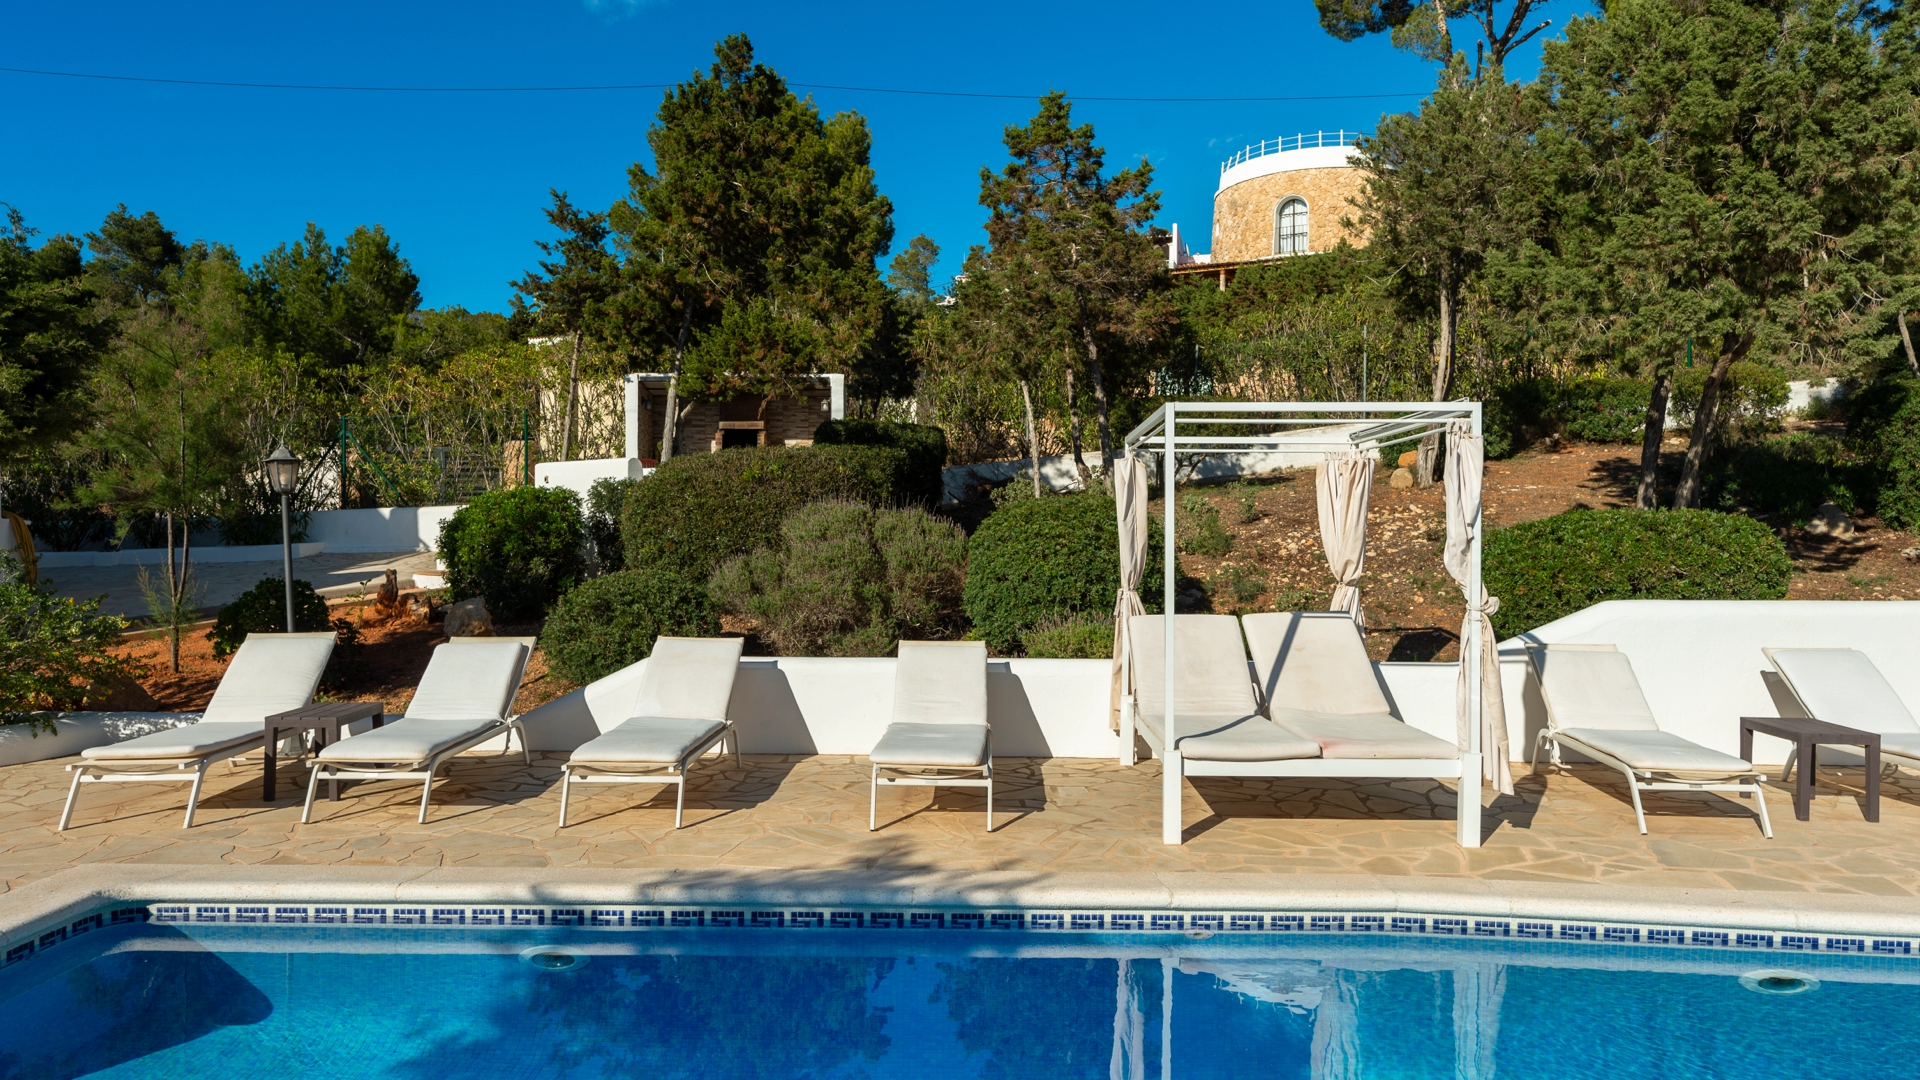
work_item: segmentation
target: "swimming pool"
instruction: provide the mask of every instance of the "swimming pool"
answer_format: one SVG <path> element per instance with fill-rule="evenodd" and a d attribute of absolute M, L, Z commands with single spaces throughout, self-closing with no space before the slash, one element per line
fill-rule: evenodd
<path fill-rule="evenodd" d="M 614 933 L 570 926 L 473 928 L 239 925 L 102 920 L 92 931 L 0 974 L 0 1077 L 39 1080 L 80 1076 L 163 1078 L 306 1076 L 447 1080 L 530 1078 L 1038 1077 L 1515 1078 L 1742 1077 L 1786 1071 L 1797 1077 L 1856 1077 L 1909 1071 L 1920 1058 L 1920 964 L 1905 956 L 1745 953 L 1710 947 L 1627 947 L 1590 942 L 1455 939 L 1346 933 L 1095 933 L 894 928 L 770 933 L 738 926 Z"/>

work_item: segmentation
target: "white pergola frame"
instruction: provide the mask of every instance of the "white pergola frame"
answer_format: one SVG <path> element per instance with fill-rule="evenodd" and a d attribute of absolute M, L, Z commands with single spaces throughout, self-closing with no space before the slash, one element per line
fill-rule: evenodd
<path fill-rule="evenodd" d="M 1176 611 L 1176 489 L 1180 457 L 1281 452 L 1342 452 L 1380 449 L 1444 432 L 1450 421 L 1467 419 L 1476 438 L 1482 434 L 1482 405 L 1473 401 L 1405 403 L 1277 402 L 1168 402 L 1126 435 L 1124 446 L 1135 455 L 1159 454 L 1161 460 L 1163 503 L 1163 611 L 1170 615 Z M 1123 710 L 1121 761 L 1131 763 L 1136 729 L 1162 758 L 1162 839 L 1168 845 L 1182 844 L 1182 777 L 1189 776 L 1431 777 L 1458 780 L 1457 841 L 1463 847 L 1481 847 L 1482 719 L 1479 619 L 1468 619 L 1461 645 L 1461 663 L 1468 674 L 1469 745 L 1457 759 L 1304 759 L 1262 762 L 1184 761 L 1176 745 L 1175 632 L 1164 632 L 1164 746 L 1132 723 L 1132 705 Z M 1470 524 L 1470 596 L 1480 595 L 1483 517 L 1477 512 Z M 1258 426 L 1266 431 L 1250 435 L 1182 434 L 1182 427 Z"/>

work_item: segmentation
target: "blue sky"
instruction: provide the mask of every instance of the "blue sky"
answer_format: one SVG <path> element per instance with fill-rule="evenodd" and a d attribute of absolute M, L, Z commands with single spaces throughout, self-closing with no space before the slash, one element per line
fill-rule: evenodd
<path fill-rule="evenodd" d="M 1204 239 L 1220 161 L 1247 143 L 1306 130 L 1373 127 L 1381 114 L 1415 108 L 1434 70 L 1377 39 L 1342 44 L 1321 32 L 1310 0 L 1250 5 L 1155 3 L 798 4 L 599 0 L 165 4 L 0 2 L 0 66 L 177 79 L 396 86 L 531 86 L 675 82 L 711 62 L 712 43 L 729 32 L 748 32 L 759 57 L 793 82 L 1036 96 L 1052 87 L 1088 97 L 1245 97 L 1410 94 L 1361 100 L 1190 103 L 1082 102 L 1075 115 L 1093 123 L 1113 165 L 1150 158 L 1164 202 L 1160 223 Z M 183 237 L 227 241 L 249 262 L 315 221 L 337 239 L 358 223 L 383 223 L 421 277 L 425 303 L 504 311 L 513 280 L 533 264 L 549 187 L 565 189 L 581 204 L 603 208 L 624 193 L 627 165 L 648 158 L 644 136 L 662 92 L 406 94 L 215 88 L 56 78 L 0 72 L 0 106 L 11 129 L 0 147 L 0 196 L 44 233 L 89 231 L 117 203 L 156 212 Z M 823 111 L 857 110 L 872 127 L 879 187 L 895 204 L 896 250 L 922 231 L 941 244 L 943 279 L 982 236 L 978 170 L 1005 163 L 1000 131 L 1031 116 L 1035 102 L 811 90 Z M 1509 72 L 1531 77 L 1539 54 L 1536 40 Z M 1548 11 L 1559 26 L 1576 6 L 1564 1 Z"/>

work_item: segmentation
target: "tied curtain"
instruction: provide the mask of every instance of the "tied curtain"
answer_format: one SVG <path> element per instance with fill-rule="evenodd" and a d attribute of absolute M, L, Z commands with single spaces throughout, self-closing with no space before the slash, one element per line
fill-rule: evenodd
<path fill-rule="evenodd" d="M 1499 598 L 1488 596 L 1483 586 L 1472 596 L 1472 534 L 1481 519 L 1484 447 L 1468 420 L 1456 419 L 1448 423 L 1444 472 L 1446 515 L 1445 567 L 1461 588 L 1467 604 L 1461 632 L 1462 645 L 1477 622 L 1480 644 L 1479 672 L 1469 673 L 1463 654 L 1456 694 L 1457 740 L 1462 751 L 1468 750 L 1473 719 L 1469 714 L 1469 678 L 1480 679 L 1480 713 L 1483 778 L 1504 795 L 1514 793 L 1497 644 L 1490 618 L 1499 608 Z"/>
<path fill-rule="evenodd" d="M 1346 611 L 1364 633 L 1364 621 L 1358 584 L 1365 561 L 1365 531 L 1375 454 L 1358 450 L 1327 454 L 1317 469 L 1316 484 L 1319 526 L 1325 554 L 1336 583 L 1328 610 Z"/>
<path fill-rule="evenodd" d="M 1110 728 L 1118 732 L 1122 700 L 1135 690 L 1130 660 L 1130 616 L 1145 614 L 1138 590 L 1143 575 L 1149 538 L 1147 520 L 1148 476 L 1146 464 L 1129 449 L 1116 461 L 1113 478 L 1117 517 L 1120 582 L 1114 610 L 1114 640 L 1110 698 Z"/>

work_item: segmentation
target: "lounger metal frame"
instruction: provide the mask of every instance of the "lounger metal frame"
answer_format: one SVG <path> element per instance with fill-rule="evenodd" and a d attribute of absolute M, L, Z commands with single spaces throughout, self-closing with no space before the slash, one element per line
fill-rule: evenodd
<path fill-rule="evenodd" d="M 1468 420 L 1477 436 L 1483 428 L 1480 402 L 1169 402 L 1158 408 L 1125 437 L 1125 446 L 1137 454 L 1160 454 L 1163 493 L 1163 612 L 1176 612 L 1176 491 L 1182 455 L 1189 459 L 1293 451 L 1321 452 L 1381 449 L 1443 432 L 1453 419 Z M 1181 776 L 1259 776 L 1436 777 L 1459 779 L 1456 839 L 1462 847 L 1481 847 L 1482 734 L 1479 678 L 1469 678 L 1468 683 L 1469 744 L 1455 759 L 1298 759 L 1270 762 L 1186 762 L 1178 750 L 1162 746 L 1134 721 L 1132 703 L 1122 710 L 1121 761 L 1132 760 L 1134 732 L 1146 737 L 1163 760 L 1162 840 L 1171 846 L 1183 843 Z M 1177 745 L 1178 706 L 1174 682 L 1176 633 L 1163 634 L 1167 717 L 1165 741 Z M 1477 672 L 1483 643 L 1475 620 L 1461 644 L 1462 664 Z M 1482 520 L 1472 521 L 1470 593 L 1480 590 Z"/>
<path fill-rule="evenodd" d="M 722 753 L 732 752 L 736 768 L 741 767 L 737 732 L 731 720 L 723 720 L 720 730 L 699 742 L 675 763 L 577 763 L 570 761 L 563 766 L 562 795 L 558 828 L 566 828 L 571 783 L 630 783 L 671 784 L 677 787 L 676 800 L 675 829 L 683 828 L 684 798 L 689 767 L 719 743 Z"/>
<path fill-rule="evenodd" d="M 208 768 L 216 762 L 237 757 L 264 744 L 265 736 L 264 726 L 259 736 L 218 751 L 195 758 L 113 759 L 102 761 L 87 759 L 66 766 L 66 770 L 76 773 L 56 831 L 68 829 L 82 783 L 115 783 L 191 782 L 192 786 L 182 828 L 192 828 L 199 797 Z"/>
<path fill-rule="evenodd" d="M 301 820 L 302 825 L 310 822 L 318 784 L 323 778 L 334 786 L 332 794 L 336 795 L 339 780 L 365 779 L 370 780 L 423 780 L 423 787 L 418 820 L 422 825 L 426 822 L 433 778 L 451 764 L 450 759 L 470 748 L 504 733 L 507 738 L 503 753 L 511 753 L 512 732 L 520 731 L 526 765 L 531 765 L 530 749 L 518 715 L 494 723 L 423 759 L 389 765 L 361 763 L 330 762 L 314 759 Z"/>
<path fill-rule="evenodd" d="M 1616 757 L 1560 731 L 1554 714 L 1552 701 L 1544 691 L 1536 650 L 1530 647 L 1527 652 L 1530 667 L 1536 680 L 1542 684 L 1542 699 L 1546 706 L 1548 725 L 1537 734 L 1529 759 L 1529 767 L 1537 771 L 1539 751 L 1542 745 L 1550 746 L 1550 766 L 1557 769 L 1566 767 L 1561 760 L 1562 745 L 1621 772 L 1627 780 L 1640 834 L 1645 835 L 1649 832 L 1640 791 L 1727 791 L 1753 796 L 1756 801 L 1756 815 L 1764 836 L 1771 840 L 1773 836 L 1760 782 L 1767 779 L 1765 774 L 1755 771 L 1731 775 L 1748 778 L 1744 783 L 1727 776 L 1710 776 L 1691 780 L 1684 774 L 1654 769 L 1635 769 Z M 1551 648 L 1566 649 L 1568 645 L 1556 644 Z"/>
<path fill-rule="evenodd" d="M 980 787 L 985 788 L 986 808 L 986 830 L 992 833 L 993 763 L 991 727 L 987 726 L 986 763 L 976 766 L 889 764 L 873 764 L 871 773 L 869 831 L 877 831 L 877 794 L 879 786 Z"/>

